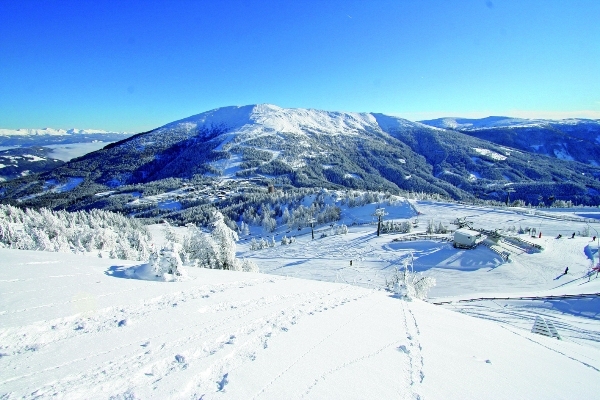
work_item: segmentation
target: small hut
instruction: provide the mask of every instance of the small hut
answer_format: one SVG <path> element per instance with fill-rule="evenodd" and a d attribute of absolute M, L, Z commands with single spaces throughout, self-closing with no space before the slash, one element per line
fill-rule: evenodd
<path fill-rule="evenodd" d="M 475 247 L 484 240 L 486 237 L 477 231 L 463 228 L 455 231 L 454 234 L 454 240 L 453 244 L 455 248 L 459 248 L 470 249 Z"/>

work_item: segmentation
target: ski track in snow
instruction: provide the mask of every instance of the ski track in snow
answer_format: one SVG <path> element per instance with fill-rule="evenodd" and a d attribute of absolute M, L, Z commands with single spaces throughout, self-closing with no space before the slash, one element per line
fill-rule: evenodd
<path fill-rule="evenodd" d="M 552 347 L 546 345 L 537 340 L 535 340 L 530 337 L 524 335 L 514 330 L 501 325 L 501 327 L 507 330 L 516 335 L 524 338 L 545 348 L 561 355 L 569 359 L 579 363 L 600 373 L 600 369 L 580 359 L 573 357 L 562 352 Z"/>

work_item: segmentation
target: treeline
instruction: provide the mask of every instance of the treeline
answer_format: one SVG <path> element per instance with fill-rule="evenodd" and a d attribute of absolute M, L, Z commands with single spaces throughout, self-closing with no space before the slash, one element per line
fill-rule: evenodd
<path fill-rule="evenodd" d="M 101 210 L 93 210 L 89 212 L 79 211 L 80 212 L 53 211 L 43 208 L 39 210 L 29 209 L 22 209 L 8 205 L 0 205 L 0 245 L 4 247 L 26 250 L 36 250 L 56 252 L 91 253 L 112 258 L 135 260 L 147 260 L 151 251 L 150 234 L 147 228 L 140 221 L 125 217 L 119 214 Z"/>

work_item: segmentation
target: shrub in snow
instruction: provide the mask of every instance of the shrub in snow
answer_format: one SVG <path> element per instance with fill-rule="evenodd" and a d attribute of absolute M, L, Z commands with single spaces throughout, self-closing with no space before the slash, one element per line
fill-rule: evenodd
<path fill-rule="evenodd" d="M 159 257 L 159 263 L 158 261 L 159 270 L 163 275 L 168 274 L 176 276 L 180 276 L 183 266 L 183 264 L 179 254 L 180 248 L 181 250 L 181 245 L 177 243 L 170 243 L 161 249 Z"/>
<path fill-rule="evenodd" d="M 400 270 L 396 269 L 394 274 L 390 279 L 386 279 L 386 289 L 395 293 L 395 295 L 406 300 L 419 299 L 423 299 L 427 298 L 428 292 L 436 283 L 435 278 L 414 273 L 413 266 L 412 255 L 411 253 L 411 258 L 406 260 Z"/>
<path fill-rule="evenodd" d="M 244 259 L 240 260 L 236 260 L 236 270 L 240 270 L 246 272 L 251 272 L 258 273 L 259 271 L 258 265 L 252 261 L 244 258 Z"/>
<path fill-rule="evenodd" d="M 288 238 L 285 234 L 281 241 L 282 246 L 283 245 L 287 245 L 291 244 L 295 242 L 295 237 L 292 237 Z"/>
<path fill-rule="evenodd" d="M 589 237 L 590 235 L 590 228 L 589 226 L 585 226 L 581 231 L 580 235 L 583 237 Z"/>

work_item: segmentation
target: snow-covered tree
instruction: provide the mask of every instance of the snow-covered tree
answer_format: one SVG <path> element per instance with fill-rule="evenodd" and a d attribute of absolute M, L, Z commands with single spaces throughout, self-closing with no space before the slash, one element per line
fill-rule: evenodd
<path fill-rule="evenodd" d="M 249 229 L 248 224 L 246 224 L 243 220 L 240 225 L 240 229 L 241 235 L 246 236 L 250 234 L 250 233 Z"/>
<path fill-rule="evenodd" d="M 275 219 L 271 217 L 270 212 L 264 212 L 262 219 L 261 224 L 263 228 L 264 232 L 268 233 L 273 232 L 276 228 L 277 224 Z"/>
<path fill-rule="evenodd" d="M 238 239 L 238 235 L 225 224 L 223 215 L 216 210 L 213 214 L 213 219 L 211 236 L 217 246 L 218 252 L 218 261 L 221 269 L 232 269 L 235 263 L 236 243 Z"/>
<path fill-rule="evenodd" d="M 169 243 L 180 243 L 180 241 L 179 237 L 175 232 L 175 231 L 168 221 L 164 221 L 163 224 L 163 229 L 164 233 L 165 241 Z"/>
<path fill-rule="evenodd" d="M 161 248 L 159 264 L 160 271 L 164 274 L 168 274 L 176 276 L 180 276 L 182 270 L 183 264 L 179 254 L 181 249 L 181 245 L 177 243 L 168 243 L 162 250 Z"/>
<path fill-rule="evenodd" d="M 218 246 L 212 236 L 203 232 L 195 226 L 188 226 L 188 233 L 184 240 L 184 249 L 190 261 L 197 262 L 198 266 L 203 268 L 216 269 L 221 268 L 220 255 L 220 251 Z"/>

